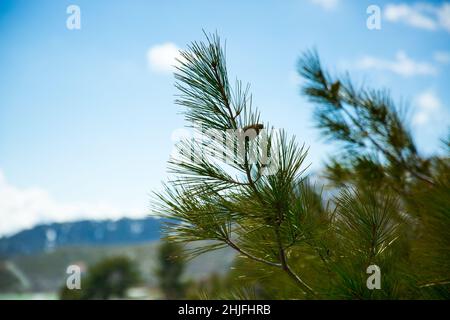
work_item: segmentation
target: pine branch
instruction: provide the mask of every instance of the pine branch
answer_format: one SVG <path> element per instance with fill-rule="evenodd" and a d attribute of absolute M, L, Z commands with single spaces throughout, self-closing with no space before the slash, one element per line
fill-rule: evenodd
<path fill-rule="evenodd" d="M 170 237 L 179 241 L 211 240 L 226 244 L 248 258 L 270 266 L 279 268 L 288 274 L 306 293 L 315 293 L 289 266 L 279 232 L 279 226 L 274 218 L 275 209 L 285 196 L 292 193 L 291 187 L 303 171 L 300 168 L 306 155 L 303 148 L 299 149 L 293 140 L 288 141 L 284 132 L 278 135 L 268 134 L 261 135 L 262 129 L 270 127 L 259 122 L 259 114 L 257 110 L 252 109 L 248 86 L 243 90 L 239 81 L 233 91 L 229 84 L 224 54 L 218 35 L 206 36 L 206 43 L 193 43 L 188 50 L 181 53 L 183 58 L 175 76 L 178 81 L 176 87 L 182 92 L 176 102 L 185 108 L 186 120 L 205 129 L 224 130 L 237 130 L 245 136 L 253 129 L 254 139 L 268 139 L 270 150 L 273 142 L 275 149 L 272 160 L 276 168 L 275 177 L 265 176 L 263 171 L 268 165 L 257 158 L 255 164 L 249 160 L 252 153 L 260 154 L 262 146 L 245 138 L 243 155 L 234 155 L 234 148 L 215 141 L 204 147 L 205 153 L 183 153 L 180 159 L 170 160 L 170 172 L 176 176 L 164 194 L 157 195 L 159 206 L 155 211 L 174 222 L 168 223 L 166 230 Z M 250 233 L 245 230 L 256 225 L 263 222 L 271 232 L 275 232 L 275 238 L 268 238 L 268 248 L 262 249 L 271 252 L 273 243 L 279 245 L 278 256 L 279 262 L 274 262 L 254 253 L 260 251 L 253 248 L 256 244 L 246 240 L 261 232 L 262 237 L 265 230 L 256 228 Z M 186 140 L 179 144 L 179 150 L 194 150 L 202 146 L 200 142 Z M 230 175 L 227 170 L 227 165 L 239 170 L 245 177 L 245 181 Z M 218 243 L 207 247 L 195 249 L 194 255 L 221 247 Z M 226 164 L 219 159 L 218 155 L 227 155 L 236 161 Z M 280 214 L 279 224 L 289 209 L 285 207 Z M 231 240 L 233 235 L 239 235 L 238 241 Z"/>
<path fill-rule="evenodd" d="M 299 72 L 307 81 L 303 88 L 303 92 L 314 102 L 318 104 L 316 112 L 317 125 L 327 137 L 345 142 L 347 147 L 352 149 L 369 150 L 367 142 L 377 151 L 381 153 L 387 161 L 392 162 L 393 165 L 404 169 L 413 177 L 430 185 L 434 185 L 434 179 L 420 170 L 413 163 L 424 163 L 423 159 L 418 156 L 415 145 L 409 133 L 400 119 L 387 92 L 368 90 L 361 88 L 357 92 L 348 76 L 344 79 L 333 79 L 322 70 L 320 59 L 315 51 L 305 53 L 299 61 L 298 68 Z"/>

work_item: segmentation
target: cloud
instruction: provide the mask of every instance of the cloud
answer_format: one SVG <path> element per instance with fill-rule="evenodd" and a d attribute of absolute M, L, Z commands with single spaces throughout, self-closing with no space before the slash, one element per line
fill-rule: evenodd
<path fill-rule="evenodd" d="M 396 22 L 402 22 L 415 27 L 431 30 L 435 30 L 437 27 L 437 23 L 432 17 L 428 16 L 417 7 L 412 6 L 404 4 L 388 4 L 384 10 L 384 14 L 385 18 L 389 21 Z"/>
<path fill-rule="evenodd" d="M 450 32 L 450 3 L 444 3 L 440 9 L 439 11 L 438 9 L 437 15 L 440 26 L 449 32 Z"/>
<path fill-rule="evenodd" d="M 437 74 L 437 70 L 432 64 L 425 62 L 421 62 L 415 61 L 407 56 L 406 52 L 400 51 L 396 53 L 395 60 L 390 60 L 382 59 L 370 56 L 365 56 L 360 59 L 356 62 L 356 67 L 362 69 L 386 70 L 407 77 L 418 75 L 433 75 Z"/>
<path fill-rule="evenodd" d="M 321 6 L 323 9 L 327 10 L 331 10 L 336 8 L 339 2 L 339 0 L 310 0 L 311 3 Z"/>
<path fill-rule="evenodd" d="M 415 104 L 418 110 L 413 117 L 413 124 L 420 126 L 425 125 L 429 123 L 437 118 L 441 112 L 442 104 L 440 100 L 433 90 L 426 90 L 418 95 L 415 99 Z"/>
<path fill-rule="evenodd" d="M 5 177 L 2 170 L 0 168 L 0 236 L 12 234 L 20 230 L 32 227 L 37 224 L 43 223 L 75 221 L 82 219 L 118 219 L 126 216 L 135 218 L 146 216 L 144 210 L 122 210 L 107 204 L 99 203 L 95 204 L 83 203 L 62 203 L 57 201 L 45 190 L 41 188 L 18 188 L 10 184 Z"/>
<path fill-rule="evenodd" d="M 440 51 L 436 51 L 433 55 L 434 60 L 439 63 L 444 64 L 449 64 L 450 62 L 450 52 Z"/>
<path fill-rule="evenodd" d="M 179 49 L 174 43 L 169 42 L 165 43 L 152 46 L 147 52 L 147 58 L 148 64 L 151 70 L 162 73 L 170 73 L 174 71 L 174 67 L 177 63 L 176 58 L 180 59 Z"/>
<path fill-rule="evenodd" d="M 428 3 L 417 3 L 413 4 L 388 4 L 385 6 L 383 11 L 385 19 L 391 22 L 400 22 L 414 27 L 433 31 L 442 29 L 450 32 L 450 3 L 443 3 L 440 5 L 435 5 Z"/>

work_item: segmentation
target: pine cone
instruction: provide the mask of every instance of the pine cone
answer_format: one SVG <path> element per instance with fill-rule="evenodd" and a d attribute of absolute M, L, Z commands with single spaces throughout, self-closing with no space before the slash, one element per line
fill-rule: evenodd
<path fill-rule="evenodd" d="M 254 125 L 249 125 L 243 128 L 244 133 L 245 132 L 250 129 L 254 129 L 258 135 L 260 133 L 258 132 L 264 128 L 264 125 L 262 124 L 252 124 Z"/>

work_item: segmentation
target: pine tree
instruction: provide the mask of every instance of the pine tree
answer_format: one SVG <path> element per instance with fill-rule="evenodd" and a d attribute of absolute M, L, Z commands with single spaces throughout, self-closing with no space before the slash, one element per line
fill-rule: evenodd
<path fill-rule="evenodd" d="M 159 286 L 166 299 L 179 299 L 184 297 L 185 291 L 185 283 L 183 283 L 182 278 L 185 267 L 185 263 L 181 246 L 172 242 L 163 241 L 159 248 L 158 256 L 159 264 L 156 274 L 159 284 Z"/>
<path fill-rule="evenodd" d="M 430 295 L 441 297 L 448 295 L 447 276 L 438 265 L 442 259 L 448 267 L 448 223 L 449 213 L 448 162 L 447 158 L 426 159 L 421 156 L 387 92 L 355 88 L 348 77 L 335 80 L 322 70 L 317 53 L 307 52 L 299 62 L 299 73 L 307 80 L 303 92 L 317 104 L 316 118 L 318 126 L 328 138 L 344 143 L 346 153 L 332 161 L 325 171 L 337 194 L 329 200 L 324 197 L 320 188 L 309 182 L 304 161 L 308 152 L 283 130 L 275 130 L 267 123 L 262 123 L 258 110 L 253 107 L 249 86 L 237 81 L 233 87 L 229 81 L 224 52 L 218 35 L 208 35 L 205 42 L 195 42 L 182 53 L 175 76 L 180 94 L 175 102 L 183 107 L 186 120 L 196 133 L 195 138 L 182 140 L 178 145 L 179 156 L 171 159 L 168 169 L 174 178 L 165 187 L 165 191 L 156 195 L 154 210 L 168 221 L 164 229 L 168 240 L 181 243 L 196 242 L 200 243 L 187 253 L 191 257 L 224 247 L 231 247 L 252 271 L 242 274 L 265 286 L 266 295 L 275 298 L 319 299 L 324 298 L 354 298 L 359 299 L 423 297 L 427 294 L 423 288 L 435 288 Z M 382 290 L 370 290 L 366 285 L 367 267 L 377 265 L 382 271 Z M 438 231 L 438 243 L 434 237 L 421 237 L 413 234 L 419 228 L 425 232 Z M 412 201 L 420 201 L 421 207 L 433 212 L 422 220 L 420 210 L 410 208 L 418 204 Z M 424 258 L 433 266 L 428 273 L 418 268 Z M 419 193 L 421 189 L 422 201 L 414 197 Z M 435 209 L 427 205 L 434 200 Z"/>
<path fill-rule="evenodd" d="M 122 256 L 116 256 L 104 259 L 93 265 L 88 268 L 87 276 L 82 279 L 82 284 L 81 289 L 68 289 L 65 284 L 60 290 L 60 299 L 65 300 L 86 300 L 97 299 L 126 298 L 126 292 L 130 287 L 139 283 L 140 279 L 140 275 L 133 261 L 126 257 Z"/>
<path fill-rule="evenodd" d="M 368 185 L 383 190 L 383 194 L 390 194 L 398 198 L 404 238 L 404 244 L 400 254 L 408 258 L 403 266 L 403 277 L 409 277 L 411 281 L 409 290 L 414 291 L 414 297 L 448 298 L 450 294 L 450 279 L 446 270 L 450 270 L 450 157 L 449 139 L 443 141 L 444 149 L 440 156 L 425 157 L 420 153 L 401 111 L 393 101 L 388 90 L 376 90 L 354 85 L 348 75 L 341 77 L 333 77 L 323 70 L 317 52 L 309 51 L 302 56 L 298 65 L 299 74 L 305 78 L 306 82 L 302 91 L 315 105 L 315 116 L 316 124 L 326 138 L 343 146 L 342 152 L 328 163 L 325 174 L 333 186 L 351 186 L 360 190 L 367 189 Z"/>

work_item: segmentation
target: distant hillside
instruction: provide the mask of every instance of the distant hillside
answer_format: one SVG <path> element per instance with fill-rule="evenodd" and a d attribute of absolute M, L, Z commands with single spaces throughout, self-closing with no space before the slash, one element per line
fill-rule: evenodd
<path fill-rule="evenodd" d="M 29 255 L 38 253 L 51 251 L 60 247 L 88 245 L 92 246 L 103 245 L 119 245 L 134 244 L 157 240 L 160 238 L 160 233 L 161 221 L 153 218 L 147 218 L 145 219 L 123 219 L 116 221 L 109 220 L 101 221 L 82 221 L 66 223 L 55 223 L 37 226 L 31 229 L 22 231 L 12 236 L 8 237 L 0 238 L 0 257 L 6 258 L 18 255 Z"/>
<path fill-rule="evenodd" d="M 65 283 L 67 266 L 74 264 L 87 267 L 107 257 L 114 256 L 127 256 L 136 263 L 140 270 L 145 283 L 151 288 L 157 285 L 154 273 L 158 262 L 157 256 L 159 241 L 136 245 L 114 246 L 80 246 L 59 248 L 53 251 L 30 255 L 15 256 L 4 260 L 0 259 L 0 292 L 56 292 Z M 190 261 L 184 275 L 185 279 L 205 279 L 213 273 L 222 274 L 228 271 L 236 254 L 230 249 L 222 249 L 220 250 L 202 255 Z"/>
<path fill-rule="evenodd" d="M 150 218 L 145 219 L 123 219 L 116 221 L 83 221 L 68 223 L 56 223 L 37 226 L 31 229 L 20 232 L 10 237 L 0 238 L 0 292 L 55 292 L 65 283 L 67 265 L 76 264 L 87 267 L 109 256 L 126 256 L 135 261 L 141 271 L 144 280 L 150 287 L 155 286 L 154 272 L 157 261 L 157 252 L 160 236 L 161 220 Z M 225 249 L 203 255 L 189 262 L 184 277 L 191 279 L 199 279 L 208 277 L 212 273 L 222 273 L 228 270 L 235 256 L 233 251 Z"/>

